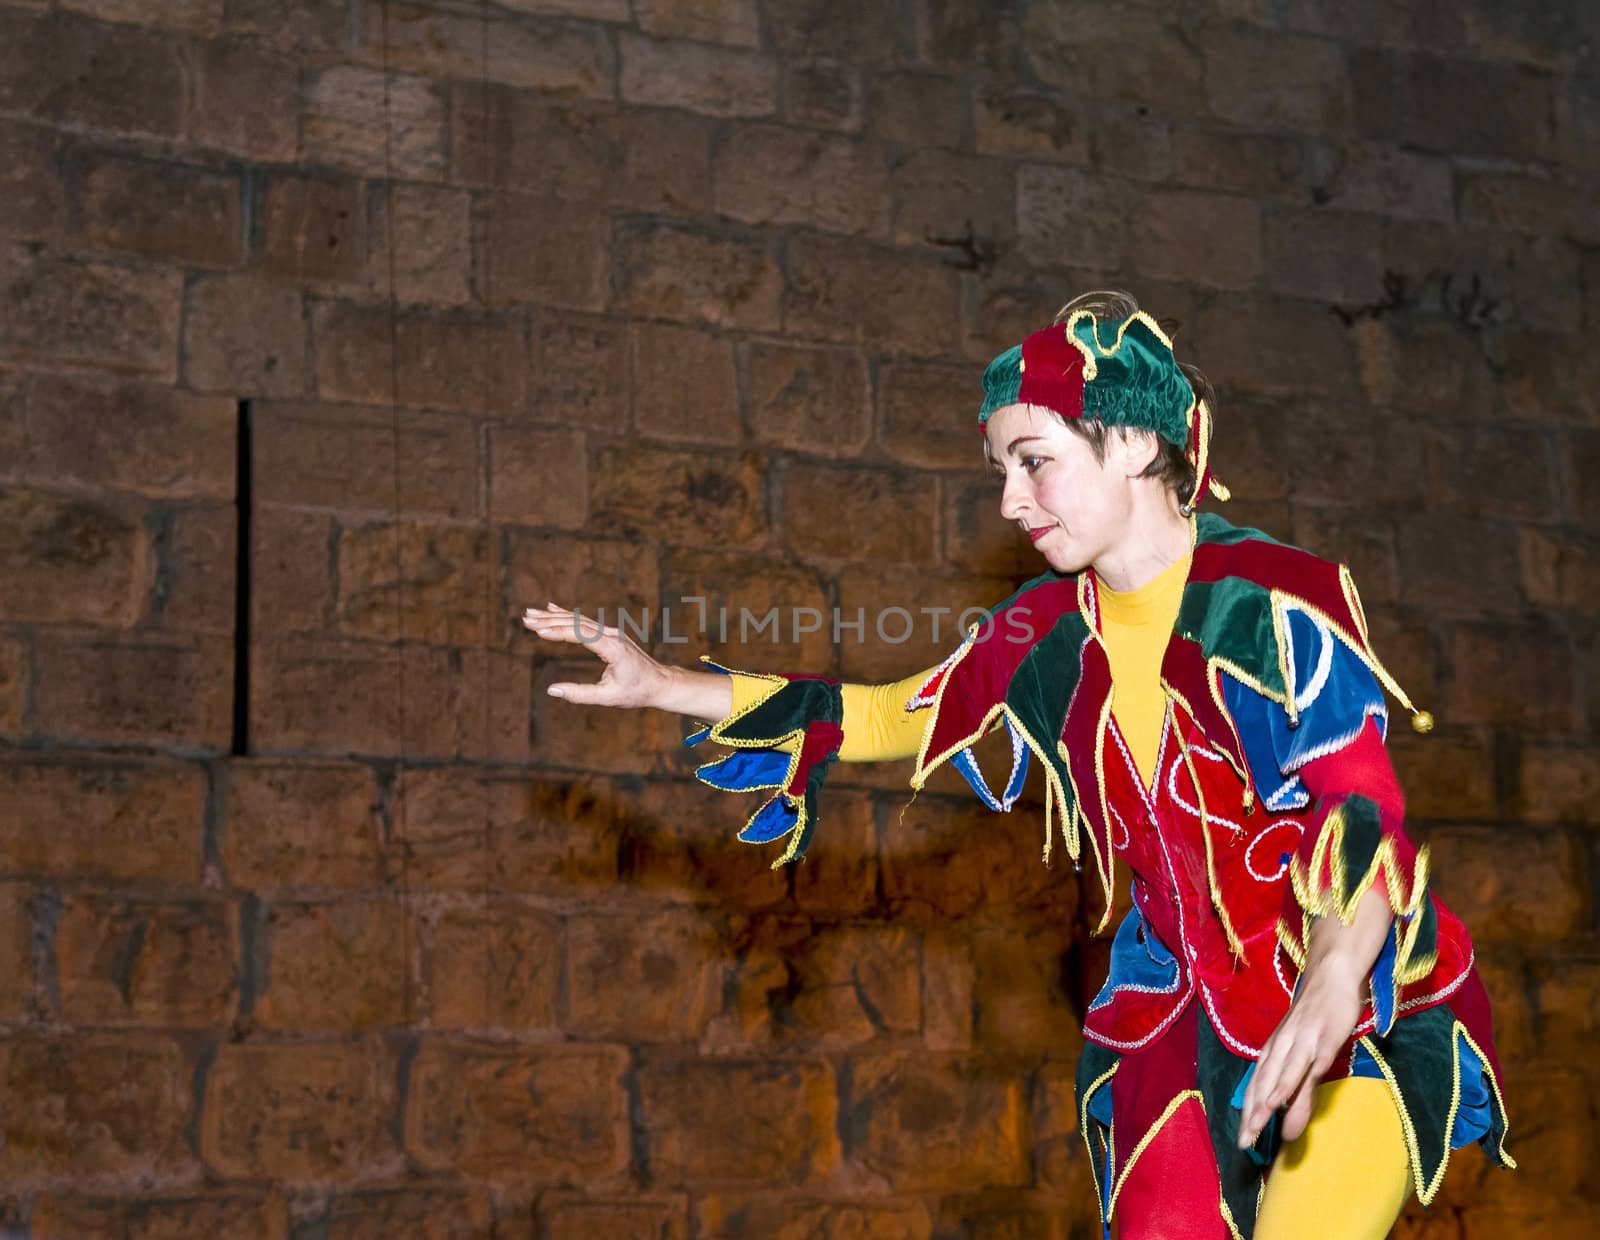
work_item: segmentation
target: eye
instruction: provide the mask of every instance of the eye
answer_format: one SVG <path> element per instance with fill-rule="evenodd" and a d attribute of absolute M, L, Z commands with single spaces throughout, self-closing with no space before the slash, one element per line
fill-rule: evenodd
<path fill-rule="evenodd" d="M 1023 466 L 1030 474 L 1034 473 L 1046 462 L 1047 458 L 1032 456 L 1021 458 Z"/>

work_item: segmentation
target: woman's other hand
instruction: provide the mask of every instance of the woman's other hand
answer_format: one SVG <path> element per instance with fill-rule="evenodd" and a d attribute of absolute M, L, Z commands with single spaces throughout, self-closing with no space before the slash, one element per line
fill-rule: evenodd
<path fill-rule="evenodd" d="M 1243 1099 L 1239 1139 L 1240 1149 L 1252 1145 L 1274 1110 L 1287 1106 L 1280 1135 L 1286 1143 L 1299 1137 L 1311 1117 L 1314 1090 L 1348 1042 L 1362 1011 L 1365 985 L 1393 918 L 1385 893 L 1374 886 L 1363 895 L 1351 925 L 1344 925 L 1335 914 L 1318 918 L 1312 928 L 1309 960 L 1288 1013 L 1265 1043 Z"/>

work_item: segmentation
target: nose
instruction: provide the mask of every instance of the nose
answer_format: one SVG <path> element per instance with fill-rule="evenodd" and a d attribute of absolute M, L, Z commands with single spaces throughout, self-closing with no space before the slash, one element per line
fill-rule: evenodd
<path fill-rule="evenodd" d="M 1005 477 L 1001 500 L 1000 510 L 1003 518 L 1009 521 L 1019 520 L 1031 505 L 1026 476 L 1021 470 L 1008 470 Z"/>

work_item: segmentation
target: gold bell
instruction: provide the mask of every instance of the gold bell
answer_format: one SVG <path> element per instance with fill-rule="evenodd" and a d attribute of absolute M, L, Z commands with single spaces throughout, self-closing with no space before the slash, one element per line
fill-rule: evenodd
<path fill-rule="evenodd" d="M 1413 712 L 1411 724 L 1414 731 L 1420 734 L 1426 734 L 1432 731 L 1435 723 L 1434 716 L 1426 710 Z"/>

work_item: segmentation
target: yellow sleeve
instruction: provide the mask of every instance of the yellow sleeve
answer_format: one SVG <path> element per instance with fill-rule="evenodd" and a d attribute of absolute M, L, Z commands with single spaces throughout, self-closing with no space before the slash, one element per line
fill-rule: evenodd
<path fill-rule="evenodd" d="M 843 683 L 841 687 L 844 739 L 838 755 L 841 761 L 886 761 L 915 757 L 919 751 L 928 712 L 907 712 L 904 705 L 936 669 L 929 668 L 898 682 L 881 685 Z M 772 682 L 763 678 L 733 673 L 733 714 L 747 707 L 772 689 Z"/>

